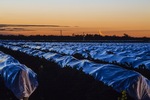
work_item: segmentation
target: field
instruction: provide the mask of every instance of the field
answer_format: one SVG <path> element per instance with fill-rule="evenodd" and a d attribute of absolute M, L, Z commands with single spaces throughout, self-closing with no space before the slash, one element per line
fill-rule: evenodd
<path fill-rule="evenodd" d="M 150 99 L 150 80 L 149 82 L 150 76 L 150 43 L 104 43 L 76 42 L 78 43 L 70 42 L 31 42 L 23 41 L 19 42 L 9 41 L 0 41 L 0 51 L 13 57 L 21 63 L 32 69 L 36 73 L 37 73 L 39 85 L 35 91 L 31 96 L 31 100 L 33 99 L 42 100 L 61 100 L 59 99 L 68 100 L 106 100 L 110 99 L 112 100 L 121 99 L 124 97 L 128 99 L 139 99 L 146 100 Z M 5 89 L 8 93 L 9 97 L 14 98 L 10 91 Z M 8 95 L 2 95 L 1 93 L 0 97 L 7 99 Z"/>

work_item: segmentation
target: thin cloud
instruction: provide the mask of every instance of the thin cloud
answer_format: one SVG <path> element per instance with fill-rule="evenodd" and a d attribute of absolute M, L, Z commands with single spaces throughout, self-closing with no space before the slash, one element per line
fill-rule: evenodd
<path fill-rule="evenodd" d="M 0 31 L 33 31 L 35 30 L 30 30 L 23 28 L 0 28 Z"/>
<path fill-rule="evenodd" d="M 0 26 L 1 28 L 6 27 L 69 27 L 71 26 L 67 26 L 55 25 L 29 25 L 25 24 L 27 25 L 17 24 L 0 24 Z"/>

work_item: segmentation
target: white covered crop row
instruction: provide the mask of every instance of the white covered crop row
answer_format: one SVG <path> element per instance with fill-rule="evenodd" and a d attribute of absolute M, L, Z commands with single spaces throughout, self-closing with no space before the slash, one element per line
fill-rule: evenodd
<path fill-rule="evenodd" d="M 61 54 L 65 54 L 71 56 L 78 54 L 82 55 L 85 59 L 87 59 L 91 58 L 95 60 L 99 60 L 108 62 L 113 63 L 111 62 L 116 62 L 120 64 L 128 64 L 135 68 L 137 68 L 141 65 L 143 65 L 148 69 L 150 70 L 150 43 L 127 43 L 129 44 L 121 43 L 84 43 L 58 43 L 38 42 L 32 43 L 34 42 L 30 42 L 22 43 L 24 42 L 19 42 L 18 45 L 21 45 L 23 47 L 31 48 L 31 49 L 48 51 L 52 52 L 56 52 Z M 18 44 L 12 43 L 11 41 L 10 45 L 16 45 Z"/>
<path fill-rule="evenodd" d="M 12 44 L 12 43 L 5 45 L 1 44 L 5 47 L 13 50 L 22 52 L 28 54 L 28 55 L 37 56 L 41 58 L 44 58 L 50 61 L 52 61 L 56 63 L 61 67 L 70 67 L 75 68 L 78 70 L 82 69 L 83 71 L 84 72 L 91 75 L 96 79 L 103 82 L 107 85 L 113 87 L 116 91 L 121 92 L 125 90 L 129 95 L 135 99 L 141 100 L 146 100 L 150 99 L 150 81 L 146 78 L 144 77 L 140 74 L 134 71 L 124 69 L 118 66 L 111 64 L 99 64 L 92 62 L 88 60 L 79 60 L 73 57 L 74 56 L 66 55 L 64 56 L 60 54 L 53 52 L 46 51 L 46 50 L 45 49 L 44 47 L 48 48 L 50 46 L 46 46 L 50 44 L 46 43 L 42 43 L 42 47 L 40 43 L 36 43 L 30 42 L 31 43 L 26 43 L 20 42 L 22 43 L 16 43 Z M 55 43 L 53 45 L 55 48 Z M 45 50 L 44 52 L 42 50 Z"/>
<path fill-rule="evenodd" d="M 21 64 L 15 59 L 9 55 L 5 54 L 4 53 L 0 51 L 0 73 L 1 77 L 4 82 L 5 86 L 10 89 L 18 99 L 23 99 L 23 97 L 29 97 L 37 87 L 38 85 L 37 79 L 36 76 L 37 76 L 36 73 L 35 73 L 30 69 L 26 67 L 27 66 Z M 1 92 L 3 92 L 2 90 Z"/>

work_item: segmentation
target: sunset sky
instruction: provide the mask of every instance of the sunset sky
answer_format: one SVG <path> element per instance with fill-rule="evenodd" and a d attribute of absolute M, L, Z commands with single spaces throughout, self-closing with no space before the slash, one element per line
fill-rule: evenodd
<path fill-rule="evenodd" d="M 126 32 L 127 33 L 132 36 L 145 36 L 150 37 L 150 0 L 0 0 L 0 33 L 6 34 L 10 33 L 11 34 L 23 34 L 27 35 L 34 34 L 59 34 L 59 30 L 63 30 L 63 34 L 66 35 L 70 35 L 73 33 L 79 34 L 84 32 L 87 33 L 97 33 L 101 31 L 106 35 L 121 35 Z M 24 25 L 32 25 L 30 26 L 22 26 Z M 43 25 L 50 25 L 48 26 L 41 26 Z M 52 25 L 57 25 L 55 26 L 50 26 Z M 38 26 L 33 26 L 36 25 Z"/>

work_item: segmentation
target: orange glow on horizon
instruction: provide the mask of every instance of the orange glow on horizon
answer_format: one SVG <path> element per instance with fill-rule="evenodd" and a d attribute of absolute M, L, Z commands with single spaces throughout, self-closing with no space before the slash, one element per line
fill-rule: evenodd
<path fill-rule="evenodd" d="M 60 31 L 62 31 L 62 35 L 67 35 L 71 36 L 73 34 L 78 35 L 82 35 L 83 33 L 86 34 L 99 34 L 103 36 L 107 35 L 110 36 L 116 35 L 117 36 L 123 36 L 124 33 L 128 34 L 129 36 L 136 37 L 150 37 L 150 30 L 114 30 L 106 29 L 94 28 L 72 27 L 58 27 L 50 28 L 46 27 L 38 28 L 28 27 L 22 28 L 24 27 L 18 28 L 12 28 L 12 26 L 10 30 L 2 31 L 0 31 L 0 34 L 5 34 L 5 35 L 9 34 L 16 35 L 28 35 L 26 36 L 31 35 L 61 35 Z M 21 30 L 12 30 L 14 29 L 23 29 Z"/>

